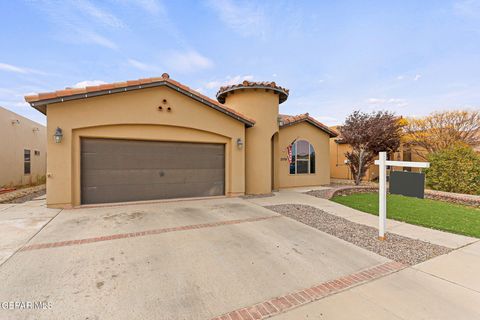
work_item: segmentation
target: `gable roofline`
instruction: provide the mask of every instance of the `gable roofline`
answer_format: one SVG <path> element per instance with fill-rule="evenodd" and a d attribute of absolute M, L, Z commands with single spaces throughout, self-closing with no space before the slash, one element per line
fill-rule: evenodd
<path fill-rule="evenodd" d="M 69 88 L 52 92 L 41 93 L 29 96 L 25 96 L 25 101 L 29 103 L 32 107 L 46 115 L 46 109 L 48 104 L 56 103 L 60 103 L 73 100 L 85 99 L 93 97 L 144 89 L 163 86 L 170 88 L 195 100 L 227 115 L 243 123 L 248 127 L 254 126 L 255 121 L 236 111 L 223 105 L 216 101 L 174 80 L 170 79 L 168 74 L 164 73 L 161 77 L 141 79 L 137 80 L 90 86 L 83 88 Z"/>
<path fill-rule="evenodd" d="M 285 115 L 279 115 L 281 122 L 280 128 L 282 128 L 297 124 L 302 122 L 306 122 L 313 125 L 314 126 L 328 134 L 331 138 L 337 137 L 338 133 L 334 130 L 331 129 L 327 126 L 310 116 L 309 116 L 308 112 L 304 114 L 296 115 L 297 116 Z"/>

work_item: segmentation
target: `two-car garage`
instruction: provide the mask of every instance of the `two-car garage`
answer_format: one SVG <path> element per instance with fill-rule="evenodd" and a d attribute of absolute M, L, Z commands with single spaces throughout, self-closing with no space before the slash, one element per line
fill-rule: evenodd
<path fill-rule="evenodd" d="M 121 202 L 147 200 L 198 197 L 225 195 L 225 144 L 179 142 L 81 138 L 81 204 L 88 204 Z"/>
<path fill-rule="evenodd" d="M 245 194 L 245 141 L 246 129 L 254 126 L 254 120 L 231 108 L 169 78 L 167 73 L 161 77 L 114 83 L 78 89 L 67 89 L 28 97 L 28 103 L 48 117 L 47 133 L 50 137 L 47 141 L 48 160 L 47 165 L 47 208 L 73 208 L 86 205 L 187 198 L 205 198 L 215 196 L 239 196 Z"/>

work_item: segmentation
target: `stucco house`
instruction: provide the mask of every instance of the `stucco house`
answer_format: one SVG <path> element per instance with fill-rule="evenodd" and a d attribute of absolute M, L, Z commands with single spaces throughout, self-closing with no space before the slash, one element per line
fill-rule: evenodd
<path fill-rule="evenodd" d="M 0 188 L 31 184 L 43 181 L 45 177 L 46 167 L 46 128 L 42 125 L 4 108 L 0 106 Z"/>
<path fill-rule="evenodd" d="M 333 179 L 348 180 L 353 180 L 353 176 L 347 163 L 345 155 L 348 152 L 352 150 L 351 145 L 347 144 L 342 138 L 340 133 L 338 136 L 330 138 L 330 168 L 331 172 L 329 176 Z M 421 162 L 426 160 L 422 158 L 411 148 L 402 143 L 397 152 L 388 155 L 389 159 L 399 161 L 417 161 Z M 363 180 L 370 181 L 374 181 L 378 180 L 379 170 L 378 165 L 373 164 L 368 167 Z M 422 170 L 418 168 L 412 168 L 394 167 L 390 170 L 400 171 L 404 170 L 408 171 L 419 172 Z M 334 126 L 329 128 L 339 133 L 339 126 Z"/>
<path fill-rule="evenodd" d="M 24 97 L 32 107 L 47 115 L 48 154 L 47 181 L 47 206 L 52 207 L 67 207 L 103 203 L 216 196 L 238 196 L 246 194 L 267 194 L 279 188 L 328 184 L 330 179 L 329 156 L 329 140 L 336 133 L 307 114 L 296 116 L 279 115 L 279 105 L 288 99 L 289 91 L 273 82 L 245 82 L 220 88 L 214 100 L 170 78 L 167 73 L 159 77 L 74 89 L 67 89 Z"/>

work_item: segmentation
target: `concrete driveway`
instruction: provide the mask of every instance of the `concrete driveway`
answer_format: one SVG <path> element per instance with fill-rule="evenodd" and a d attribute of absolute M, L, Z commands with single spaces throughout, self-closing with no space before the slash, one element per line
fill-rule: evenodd
<path fill-rule="evenodd" d="M 303 290 L 336 279 L 345 280 L 332 282 L 332 286 L 346 287 L 349 281 L 346 277 L 368 269 L 368 275 L 388 270 L 388 260 L 382 257 L 241 199 L 215 199 L 164 203 L 78 209 L 48 212 L 48 223 L 38 228 L 26 245 L 0 266 L 0 301 L 46 302 L 49 306 L 40 310 L 7 310 L 0 308 L 0 319 L 209 319 L 266 301 L 262 306 L 268 307 L 269 301 L 280 310 L 286 299 L 291 299 L 289 293 L 300 292 L 313 299 L 318 290 Z M 16 214 L 22 217 L 22 208 L 13 206 L 0 211 L 0 216 L 14 218 Z M 256 318 L 253 310 L 250 315 L 232 313 L 231 320 Z M 387 268 L 375 267 L 387 263 Z M 270 300 L 280 296 L 287 297 L 277 300 Z M 217 319 L 231 319 L 226 316 Z M 297 295 L 297 303 L 302 297 Z"/>

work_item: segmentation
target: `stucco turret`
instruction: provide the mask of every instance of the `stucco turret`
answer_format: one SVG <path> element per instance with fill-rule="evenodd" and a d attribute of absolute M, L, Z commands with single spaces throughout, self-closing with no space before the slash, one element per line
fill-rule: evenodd
<path fill-rule="evenodd" d="M 278 123 L 279 109 L 279 104 L 285 101 L 288 97 L 288 90 L 278 86 L 273 82 L 254 82 L 244 81 L 243 83 L 235 85 L 220 88 L 217 97 L 218 101 L 235 110 L 255 120 L 255 126 L 246 129 L 245 146 L 245 163 L 246 167 L 245 174 L 245 190 L 246 194 L 265 194 L 272 192 L 273 178 L 273 164 L 272 155 L 274 151 L 275 139 L 279 129 Z"/>

